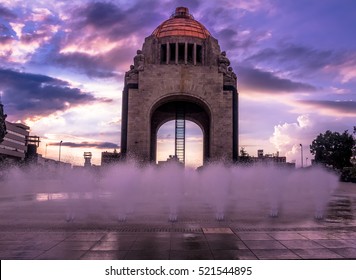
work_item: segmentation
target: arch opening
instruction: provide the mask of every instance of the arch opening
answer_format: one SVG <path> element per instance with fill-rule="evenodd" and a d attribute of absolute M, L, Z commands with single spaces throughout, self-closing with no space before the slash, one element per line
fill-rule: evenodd
<path fill-rule="evenodd" d="M 195 168 L 203 165 L 203 131 L 196 123 L 186 120 L 185 147 L 185 164 L 186 166 Z M 172 121 L 168 121 L 159 127 L 157 134 L 157 148 L 156 155 L 157 163 L 166 161 L 169 157 L 175 154 L 175 120 L 170 120 Z"/>
<path fill-rule="evenodd" d="M 200 164 L 200 165 L 209 160 L 210 152 L 210 112 L 206 105 L 196 98 L 189 96 L 180 95 L 179 98 L 175 97 L 171 97 L 161 100 L 154 105 L 151 111 L 150 125 L 151 129 L 150 154 L 150 161 L 155 162 L 159 160 L 166 160 L 168 157 L 162 159 L 161 154 L 158 158 L 158 146 L 163 142 L 161 133 L 166 134 L 164 137 L 170 136 L 174 146 L 175 136 L 175 122 L 178 108 L 184 108 L 186 128 L 185 138 L 186 142 L 185 150 L 188 154 L 186 152 L 186 165 L 193 165 Z M 170 155 L 175 155 L 176 151 L 176 147 L 173 146 L 173 149 Z M 199 142 L 201 143 L 202 147 L 199 153 Z M 166 144 L 171 141 L 165 140 Z M 158 132 L 162 127 L 162 131 L 160 133 Z M 198 154 L 201 153 L 200 160 Z M 157 142 L 159 138 L 160 143 Z"/>

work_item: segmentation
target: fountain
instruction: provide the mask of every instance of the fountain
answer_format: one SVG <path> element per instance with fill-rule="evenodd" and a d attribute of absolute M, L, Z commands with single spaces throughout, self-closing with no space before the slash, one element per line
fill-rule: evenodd
<path fill-rule="evenodd" d="M 44 170 L 38 167 L 29 167 L 25 169 L 10 168 L 2 176 L 0 188 L 2 204 L 6 202 L 16 208 L 7 210 L 20 221 L 29 222 L 45 212 L 49 214 L 52 222 L 59 221 L 92 223 L 115 222 L 151 223 L 201 220 L 234 221 L 242 223 L 265 223 L 270 217 L 292 221 L 298 219 L 322 219 L 327 205 L 338 184 L 338 178 L 334 174 L 319 167 L 295 170 L 272 166 L 256 166 L 250 167 L 228 166 L 218 163 L 210 164 L 198 171 L 183 167 L 173 162 L 162 167 L 152 166 L 140 167 L 133 162 L 108 167 L 96 173 L 90 167 L 77 170 L 67 169 Z"/>

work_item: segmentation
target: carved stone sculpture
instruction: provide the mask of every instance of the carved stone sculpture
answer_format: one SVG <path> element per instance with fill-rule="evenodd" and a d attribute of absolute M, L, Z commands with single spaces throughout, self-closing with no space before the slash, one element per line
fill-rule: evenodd
<path fill-rule="evenodd" d="M 134 66 L 135 70 L 139 71 L 143 71 L 144 69 L 144 59 L 145 59 L 143 54 L 141 50 L 137 50 L 137 54 L 134 58 Z"/>
<path fill-rule="evenodd" d="M 230 66 L 230 62 L 229 60 L 226 56 L 226 52 L 224 50 L 219 56 L 218 61 L 219 65 L 219 69 L 218 67 L 220 73 L 222 73 L 226 74 L 228 69 L 229 64 Z"/>
<path fill-rule="evenodd" d="M 125 79 L 126 83 L 137 83 L 138 79 L 138 70 L 135 69 L 134 65 L 130 65 L 130 70 L 125 73 Z"/>
<path fill-rule="evenodd" d="M 229 84 L 234 85 L 236 84 L 237 77 L 235 73 L 234 74 L 233 69 L 232 67 L 228 67 L 227 71 L 224 75 L 224 83 L 225 85 Z"/>

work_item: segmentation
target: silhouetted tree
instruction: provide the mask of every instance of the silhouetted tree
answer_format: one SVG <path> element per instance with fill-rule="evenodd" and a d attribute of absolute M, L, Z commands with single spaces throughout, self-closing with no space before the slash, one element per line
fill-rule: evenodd
<path fill-rule="evenodd" d="M 249 164 L 253 161 L 252 160 L 248 153 L 246 152 L 244 147 L 241 147 L 240 152 L 239 162 L 243 164 Z"/>
<path fill-rule="evenodd" d="M 341 134 L 337 132 L 332 132 L 328 130 L 323 134 L 319 134 L 313 141 L 310 147 L 310 151 L 315 157 L 315 162 L 331 166 L 336 169 L 341 170 L 345 167 L 352 166 L 351 159 L 356 148 L 356 141 L 351 134 L 349 134 L 347 130 Z M 354 133 L 356 133 L 356 126 L 354 129 Z"/>
<path fill-rule="evenodd" d="M 351 162 L 354 166 L 356 169 L 356 143 L 355 144 L 352 151 L 352 155 Z M 356 126 L 354 126 L 354 129 L 353 134 L 355 135 L 354 140 L 355 138 L 355 143 L 356 141 Z"/>

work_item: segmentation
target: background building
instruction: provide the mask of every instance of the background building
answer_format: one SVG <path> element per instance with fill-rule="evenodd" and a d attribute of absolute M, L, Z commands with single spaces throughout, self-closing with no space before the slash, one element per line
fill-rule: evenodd
<path fill-rule="evenodd" d="M 1 103 L 1 99 L 0 100 L 0 142 L 1 144 L 6 134 L 6 125 L 5 121 L 7 116 L 4 112 L 3 108 L 3 104 Z M 0 94 L 0 99 L 1 97 L 1 95 Z"/>
<path fill-rule="evenodd" d="M 120 162 L 122 159 L 121 153 L 118 153 L 115 149 L 114 152 L 102 152 L 101 162 L 101 166 L 106 166 L 112 164 L 114 164 Z"/>
<path fill-rule="evenodd" d="M 4 138 L 3 142 L 0 143 L 0 159 L 3 160 L 11 161 L 15 162 L 24 160 L 26 155 L 27 149 L 26 140 L 29 135 L 29 127 L 23 124 L 19 123 L 13 123 L 6 121 L 6 130 L 7 132 Z"/>
<path fill-rule="evenodd" d="M 284 156 L 280 156 L 278 151 L 276 154 L 264 154 L 264 152 L 262 149 L 258 149 L 260 150 L 257 150 L 257 157 L 250 157 L 251 163 L 256 164 L 264 164 L 268 165 L 270 164 L 281 165 L 295 168 L 295 163 L 287 163 L 286 161 L 286 157 Z"/>

